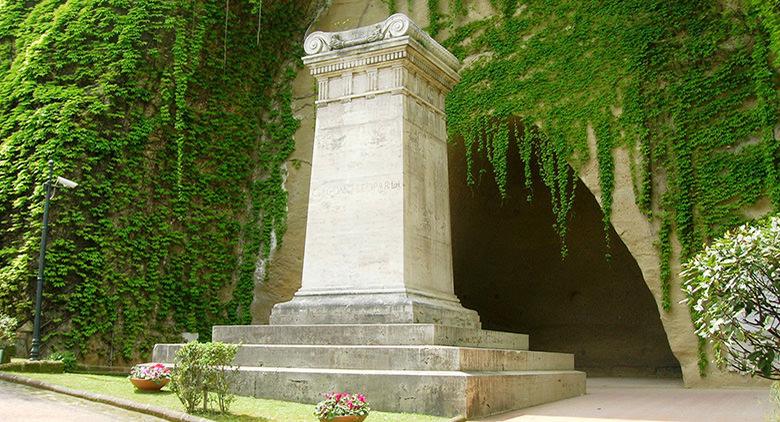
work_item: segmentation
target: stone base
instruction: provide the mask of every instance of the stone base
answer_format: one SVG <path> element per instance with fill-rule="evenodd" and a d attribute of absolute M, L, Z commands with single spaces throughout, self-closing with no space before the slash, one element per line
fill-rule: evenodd
<path fill-rule="evenodd" d="M 395 345 L 411 346 L 416 345 L 473 347 L 518 350 L 527 350 L 529 343 L 528 335 L 469 328 L 453 327 L 431 324 L 351 324 L 347 325 L 256 325 L 214 326 L 212 340 L 226 343 L 272 345 L 323 345 L 327 346 L 346 345 L 390 346 Z"/>
<path fill-rule="evenodd" d="M 584 394 L 585 374 L 574 370 L 554 371 L 513 371 L 468 373 L 453 371 L 432 371 L 325 369 L 247 367 L 240 370 L 241 385 L 238 394 L 296 402 L 315 403 L 321 400 L 324 392 L 335 391 L 347 391 L 360 392 L 368 397 L 372 409 L 406 413 L 418 413 L 448 417 L 462 415 L 469 419 L 478 418 Z"/>
<path fill-rule="evenodd" d="M 269 321 L 271 325 L 349 324 L 437 324 L 455 327 L 480 328 L 479 315 L 474 311 L 462 307 L 457 299 L 447 300 L 406 293 L 340 293 L 338 294 L 306 295 L 297 294 L 291 301 L 274 305 Z"/>
<path fill-rule="evenodd" d="M 574 370 L 574 360 L 571 354 L 527 351 L 528 339 L 527 335 L 430 324 L 383 324 L 365 325 L 338 325 L 216 326 L 213 335 L 213 340 L 240 344 L 234 364 L 240 366 L 238 383 L 234 392 L 243 395 L 316 404 L 328 391 L 348 391 L 365 393 L 375 410 L 477 418 L 583 394 L 585 390 L 585 373 Z M 180 344 L 157 344 L 154 349 L 153 361 L 171 363 Z"/>

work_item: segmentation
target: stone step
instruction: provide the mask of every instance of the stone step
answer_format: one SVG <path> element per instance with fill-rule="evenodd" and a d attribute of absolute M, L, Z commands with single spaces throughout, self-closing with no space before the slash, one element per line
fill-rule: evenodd
<path fill-rule="evenodd" d="M 450 347 L 452 346 L 367 346 L 345 345 L 334 346 L 324 345 L 261 345 L 249 344 L 240 346 L 234 364 L 241 366 L 299 368 L 339 368 L 379 370 L 396 369 L 426 371 L 515 371 L 538 370 L 574 370 L 574 360 L 571 354 L 517 350 Z M 153 360 L 159 362 L 172 363 L 176 351 L 182 345 L 174 344 L 159 344 L 154 347 Z"/>
<path fill-rule="evenodd" d="M 255 367 L 243 367 L 238 372 L 237 394 L 265 398 L 307 403 L 315 403 L 322 399 L 323 393 L 331 391 L 361 392 L 366 395 L 373 410 L 429 414 L 449 417 L 461 415 L 472 419 L 585 394 L 585 374 L 577 371 L 513 371 L 491 372 L 376 370 Z"/>
<path fill-rule="evenodd" d="M 521 334 L 430 324 L 343 324 L 338 325 L 254 325 L 214 326 L 212 340 L 230 343 L 253 344 L 316 345 L 431 345 L 487 348 L 497 349 L 528 350 L 528 335 Z"/>

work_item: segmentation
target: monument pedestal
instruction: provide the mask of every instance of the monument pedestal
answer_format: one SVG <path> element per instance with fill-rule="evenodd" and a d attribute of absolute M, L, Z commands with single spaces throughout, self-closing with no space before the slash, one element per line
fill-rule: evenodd
<path fill-rule="evenodd" d="M 571 354 L 528 351 L 528 339 L 526 335 L 430 324 L 355 324 L 351 325 L 308 325 L 214 326 L 213 340 L 240 344 L 235 363 L 240 366 L 238 394 L 313 404 L 322 399 L 323 393 L 333 391 L 359 392 L 365 394 L 374 410 L 476 418 L 584 394 L 585 390 L 585 374 L 574 370 L 574 360 Z M 179 345 L 155 345 L 153 360 L 161 362 L 172 362 Z"/>
<path fill-rule="evenodd" d="M 480 328 L 478 313 L 462 307 L 458 301 L 435 298 L 406 293 L 373 293 L 369 294 L 351 293 L 343 294 L 302 296 L 298 296 L 292 301 L 276 305 L 270 317 L 270 324 L 275 325 L 333 324 L 361 323 L 366 324 L 397 324 L 430 323 L 459 327 Z"/>
<path fill-rule="evenodd" d="M 304 62 L 318 81 L 318 96 L 302 285 L 291 301 L 274 306 L 267 326 L 214 326 L 213 340 L 241 344 L 236 359 L 242 380 L 238 394 L 313 403 L 330 391 L 361 392 L 368 397 L 373 409 L 450 416 L 480 417 L 585 393 L 585 374 L 574 370 L 573 355 L 528 351 L 528 336 L 481 330 L 477 313 L 462 307 L 453 289 L 444 97 L 458 80 L 459 61 L 403 15 L 397 14 L 378 24 L 338 33 L 314 32 L 306 38 Z M 172 363 L 177 345 L 155 345 L 154 360 Z"/>
<path fill-rule="evenodd" d="M 271 324 L 432 323 L 479 328 L 478 314 L 462 307 L 453 289 L 444 97 L 458 80 L 458 60 L 400 13 L 378 24 L 339 33 L 314 32 L 305 41 L 307 56 L 302 58 L 319 84 L 302 285 L 291 302 L 275 305 L 270 318 Z"/>

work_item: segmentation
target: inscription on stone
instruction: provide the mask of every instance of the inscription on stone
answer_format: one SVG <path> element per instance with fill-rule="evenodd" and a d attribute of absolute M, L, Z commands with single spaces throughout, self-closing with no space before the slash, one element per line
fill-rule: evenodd
<path fill-rule="evenodd" d="M 382 180 L 384 181 L 362 182 L 342 182 L 337 184 L 334 182 L 321 187 L 321 192 L 328 196 L 339 195 L 347 195 L 365 193 L 384 193 L 397 190 L 401 188 L 401 182 L 398 180 Z"/>
<path fill-rule="evenodd" d="M 326 150 L 331 151 L 341 149 L 346 136 L 342 136 L 338 137 L 322 137 L 319 142 L 321 147 Z"/>

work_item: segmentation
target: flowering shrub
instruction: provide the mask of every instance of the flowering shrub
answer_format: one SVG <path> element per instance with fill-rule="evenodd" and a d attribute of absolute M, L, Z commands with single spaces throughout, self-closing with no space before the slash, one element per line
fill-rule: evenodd
<path fill-rule="evenodd" d="M 151 364 L 142 364 L 136 365 L 131 369 L 130 378 L 140 379 L 152 381 L 159 384 L 162 380 L 171 378 L 171 370 L 161 363 L 155 363 Z"/>
<path fill-rule="evenodd" d="M 754 375 L 776 380 L 780 379 L 780 216 L 775 216 L 754 225 L 744 225 L 726 234 L 693 258 L 684 266 L 683 277 L 684 302 L 690 306 L 697 335 L 712 342 L 717 364 L 745 374 Z"/>
<path fill-rule="evenodd" d="M 316 405 L 314 414 L 321 420 L 330 420 L 339 416 L 367 416 L 370 410 L 369 404 L 366 400 L 365 396 L 361 394 L 351 394 L 343 392 L 341 393 L 332 392 L 325 394 L 325 399 Z"/>
<path fill-rule="evenodd" d="M 17 320 L 14 318 L 0 313 L 0 347 L 11 346 L 15 340 L 16 336 Z"/>

